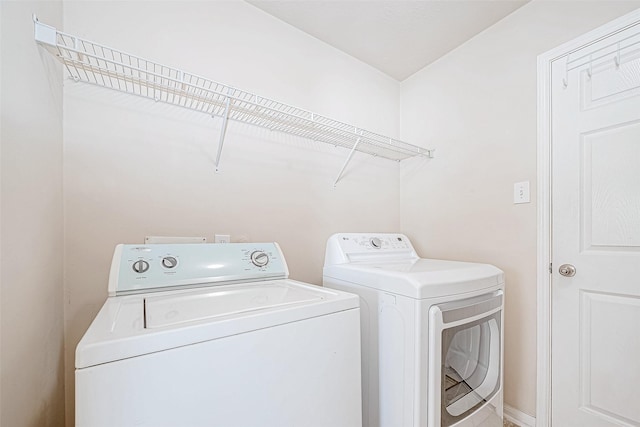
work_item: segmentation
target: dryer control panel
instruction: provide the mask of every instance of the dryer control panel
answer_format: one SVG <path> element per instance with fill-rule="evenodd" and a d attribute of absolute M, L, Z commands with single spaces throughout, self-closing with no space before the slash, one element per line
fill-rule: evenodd
<path fill-rule="evenodd" d="M 387 258 L 392 259 L 413 259 L 418 257 L 409 239 L 404 234 L 386 233 L 339 233 L 331 236 L 328 241 L 325 257 L 325 266 L 357 261 L 378 260 Z"/>
<path fill-rule="evenodd" d="M 215 284 L 225 284 L 252 281 L 282 279 L 288 278 L 288 269 L 283 255 L 277 243 L 230 243 L 226 244 L 153 244 L 137 245 L 121 244 L 116 247 L 112 262 L 108 288 L 110 296 L 173 289 L 189 288 Z"/>

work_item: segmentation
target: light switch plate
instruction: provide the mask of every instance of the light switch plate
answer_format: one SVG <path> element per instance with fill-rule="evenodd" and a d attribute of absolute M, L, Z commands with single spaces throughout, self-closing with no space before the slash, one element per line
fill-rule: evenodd
<path fill-rule="evenodd" d="M 513 199 L 514 204 L 529 203 L 530 201 L 530 181 L 525 181 L 523 182 L 519 182 L 514 184 L 514 188 Z"/>

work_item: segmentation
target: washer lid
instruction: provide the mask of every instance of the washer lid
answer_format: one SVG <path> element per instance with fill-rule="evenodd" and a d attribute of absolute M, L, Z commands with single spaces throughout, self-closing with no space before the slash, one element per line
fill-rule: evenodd
<path fill-rule="evenodd" d="M 106 302 L 76 348 L 76 368 L 78 369 L 207 341 L 329 314 L 359 307 L 359 300 L 356 295 L 289 280 L 279 280 L 237 285 L 223 285 L 186 291 L 177 291 L 110 297 Z"/>
<path fill-rule="evenodd" d="M 262 285 L 238 286 L 227 289 L 211 288 L 204 290 L 179 294 L 148 296 L 144 300 L 145 327 L 149 329 L 171 326 L 202 320 L 210 320 L 223 317 L 249 313 L 267 309 L 279 308 L 304 303 L 318 302 L 326 299 L 327 295 L 310 289 L 279 282 Z"/>
<path fill-rule="evenodd" d="M 493 265 L 474 263 L 428 259 L 414 259 L 374 263 L 366 262 L 324 266 L 324 277 L 341 280 L 372 288 L 419 299 L 453 295 L 484 289 L 504 283 L 504 273 Z"/>

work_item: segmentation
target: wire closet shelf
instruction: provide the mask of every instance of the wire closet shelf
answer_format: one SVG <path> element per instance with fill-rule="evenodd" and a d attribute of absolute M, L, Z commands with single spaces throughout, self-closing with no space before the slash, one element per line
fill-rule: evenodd
<path fill-rule="evenodd" d="M 217 168 L 228 119 L 346 148 L 351 150 L 345 166 L 355 151 L 397 161 L 416 156 L 433 157 L 433 150 L 420 147 L 395 139 L 387 137 L 314 113 L 217 82 L 213 80 L 158 63 L 59 31 L 55 28 L 39 22 L 34 15 L 35 39 L 63 64 L 72 79 L 182 107 L 210 115 L 224 118 L 216 162 Z"/>

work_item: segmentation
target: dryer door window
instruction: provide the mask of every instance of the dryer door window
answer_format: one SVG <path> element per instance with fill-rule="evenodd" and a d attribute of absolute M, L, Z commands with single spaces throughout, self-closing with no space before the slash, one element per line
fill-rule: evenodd
<path fill-rule="evenodd" d="M 441 334 L 441 425 L 444 427 L 452 425 L 469 415 L 479 408 L 499 391 L 500 387 L 501 319 L 501 311 L 497 311 L 483 318 L 466 323 L 458 324 L 448 328 L 445 322 Z"/>

